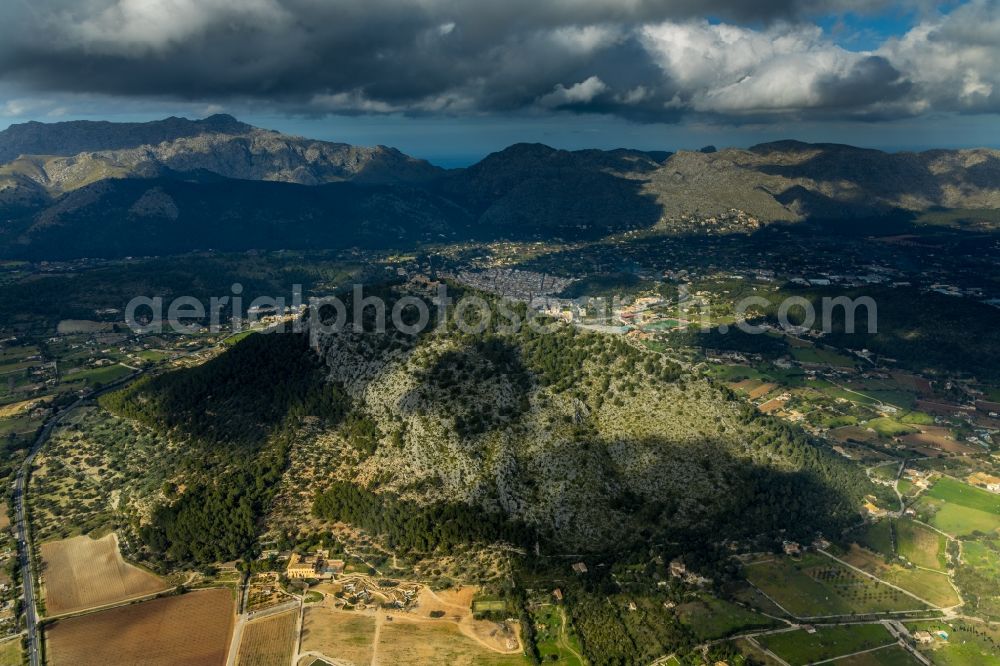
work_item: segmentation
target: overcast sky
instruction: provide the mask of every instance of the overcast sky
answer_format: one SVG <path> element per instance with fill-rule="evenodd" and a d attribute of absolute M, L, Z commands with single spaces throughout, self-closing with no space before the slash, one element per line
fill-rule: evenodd
<path fill-rule="evenodd" d="M 935 3 L 918 0 L 166 0 L 4 0 L 0 7 L 0 126 L 31 119 L 45 121 L 81 118 L 150 119 L 172 114 L 195 117 L 222 111 L 259 125 L 320 138 L 366 144 L 384 143 L 445 164 L 465 163 L 516 141 L 538 141 L 566 148 L 623 146 L 668 150 L 706 145 L 744 145 L 779 138 L 842 142 L 891 149 L 1000 144 L 1000 0 Z"/>

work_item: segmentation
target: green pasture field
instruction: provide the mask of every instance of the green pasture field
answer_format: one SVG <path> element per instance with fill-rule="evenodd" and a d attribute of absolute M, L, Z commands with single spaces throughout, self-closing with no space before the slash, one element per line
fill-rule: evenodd
<path fill-rule="evenodd" d="M 798 361 L 802 363 L 825 364 L 840 367 L 852 367 L 856 365 L 855 360 L 849 357 L 839 353 L 821 348 L 797 347 L 791 349 L 792 356 Z"/>
<path fill-rule="evenodd" d="M 746 565 L 745 574 L 750 581 L 789 612 L 799 617 L 819 617 L 922 609 L 924 605 L 899 591 L 856 572 L 822 555 L 808 553 L 799 560 L 788 558 L 776 558 Z"/>
<path fill-rule="evenodd" d="M 918 515 L 923 521 L 952 536 L 969 536 L 975 532 L 990 533 L 1000 529 L 1000 517 L 995 514 L 970 508 L 924 495 L 916 502 L 915 507 Z"/>
<path fill-rule="evenodd" d="M 942 477 L 929 490 L 927 494 L 932 497 L 977 510 L 1000 515 L 1000 494 L 992 493 L 946 477 Z"/>
<path fill-rule="evenodd" d="M 901 519 L 894 522 L 897 543 L 898 553 L 915 565 L 941 571 L 946 571 L 946 560 L 947 538 L 940 534 L 907 519 Z"/>
<path fill-rule="evenodd" d="M 963 560 L 970 566 L 990 574 L 1000 579 L 1000 554 L 983 543 L 975 541 L 964 541 L 962 544 L 962 552 Z M 998 585 L 998 594 L 1000 594 L 1000 585 Z"/>
<path fill-rule="evenodd" d="M 62 382 L 68 384 L 82 382 L 92 386 L 98 384 L 104 385 L 131 374 L 133 371 L 121 365 L 116 364 L 98 368 L 89 369 L 66 375 L 62 378 Z"/>
<path fill-rule="evenodd" d="M 676 611 L 682 623 L 688 625 L 700 641 L 716 639 L 747 629 L 767 628 L 778 624 L 765 616 L 744 609 L 730 602 L 707 595 L 699 595 L 697 599 L 678 605 Z"/>
<path fill-rule="evenodd" d="M 834 662 L 830 662 L 830 666 L 922 666 L 920 662 L 907 650 L 897 645 L 894 645 L 874 651 L 838 659 Z"/>
<path fill-rule="evenodd" d="M 879 624 L 849 625 L 817 628 L 815 634 L 810 634 L 803 630 L 791 631 L 759 637 L 759 642 L 793 666 L 797 666 L 830 659 L 878 647 L 895 643 L 891 635 L 885 627 Z"/>
<path fill-rule="evenodd" d="M 917 428 L 913 426 L 900 423 L 892 419 L 884 417 L 880 417 L 869 421 L 866 426 L 876 431 L 880 436 L 888 438 L 899 436 L 906 434 L 917 432 Z"/>
<path fill-rule="evenodd" d="M 946 573 L 914 567 L 906 567 L 898 563 L 888 563 L 879 555 L 863 548 L 855 547 L 842 558 L 855 566 L 889 583 L 905 590 L 937 607 L 949 607 L 957 605 L 961 601 L 951 584 Z"/>

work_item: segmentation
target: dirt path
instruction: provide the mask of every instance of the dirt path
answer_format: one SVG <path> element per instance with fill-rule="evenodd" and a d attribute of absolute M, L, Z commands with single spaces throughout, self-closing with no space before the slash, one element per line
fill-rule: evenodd
<path fill-rule="evenodd" d="M 562 621 L 561 623 L 560 642 L 565 649 L 577 657 L 577 658 L 582 665 L 587 663 L 583 656 L 574 649 L 570 643 L 567 631 L 567 617 L 564 608 L 560 607 L 559 609 Z"/>
<path fill-rule="evenodd" d="M 230 644 L 227 656 L 226 666 L 235 666 L 236 660 L 243 631 L 246 621 L 246 616 L 241 614 L 237 618 Z"/>
<path fill-rule="evenodd" d="M 377 666 L 378 662 L 378 649 L 380 641 L 380 637 L 383 624 L 384 621 L 382 616 L 378 615 L 376 618 L 375 629 L 372 645 L 372 653 L 371 666 Z"/>

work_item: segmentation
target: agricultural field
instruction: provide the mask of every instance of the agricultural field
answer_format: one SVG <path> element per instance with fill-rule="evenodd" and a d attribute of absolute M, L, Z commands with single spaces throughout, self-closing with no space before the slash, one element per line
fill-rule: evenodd
<path fill-rule="evenodd" d="M 501 654 L 488 649 L 465 635 L 451 622 L 414 622 L 399 618 L 391 622 L 386 622 L 381 626 L 379 642 L 376 647 L 376 657 L 372 663 L 378 666 L 422 666 L 429 663 L 486 666 L 522 666 L 529 662 L 520 654 Z"/>
<path fill-rule="evenodd" d="M 750 582 L 772 598 L 789 612 L 798 617 L 810 617 L 918 610 L 926 606 L 911 597 L 854 571 L 822 555 L 808 553 L 799 560 L 788 558 L 777 558 L 749 564 L 745 567 L 745 574 Z"/>
<path fill-rule="evenodd" d="M 969 541 L 962 541 L 962 556 L 965 563 L 978 569 L 992 573 L 1000 577 L 1000 553 L 997 549 L 1000 545 L 998 541 L 987 542 Z"/>
<path fill-rule="evenodd" d="M 793 666 L 799 666 L 814 662 L 827 660 L 882 646 L 891 645 L 896 642 L 887 629 L 879 624 L 818 627 L 815 633 L 810 634 L 803 630 L 778 633 L 759 637 L 758 642 Z"/>
<path fill-rule="evenodd" d="M 235 610 L 232 592 L 227 589 L 211 589 L 163 598 L 86 615 L 56 621 L 45 627 L 46 655 L 50 666 L 106 666 L 110 664 L 141 664 L 151 666 L 221 666 L 225 664 L 235 618 Z"/>
<path fill-rule="evenodd" d="M 732 603 L 706 595 L 701 595 L 696 599 L 676 606 L 676 612 L 681 622 L 688 626 L 700 641 L 705 641 L 723 637 L 742 630 L 776 626 L 776 622 L 767 617 L 744 609 Z"/>
<path fill-rule="evenodd" d="M 918 568 L 910 568 L 892 563 L 887 563 L 881 556 L 855 545 L 841 558 L 851 564 L 885 581 L 903 589 L 935 606 L 942 607 L 950 607 L 959 604 L 961 600 L 951 584 L 947 574 Z"/>
<path fill-rule="evenodd" d="M 165 582 L 158 577 L 124 561 L 120 553 L 116 536 L 112 533 L 100 539 L 93 539 L 87 536 L 79 536 L 65 540 L 44 542 L 41 547 L 43 588 L 48 615 L 57 615 L 101 606 L 162 591 L 167 588 Z"/>
<path fill-rule="evenodd" d="M 474 613 L 499 612 L 505 611 L 507 607 L 507 603 L 503 600 L 498 598 L 484 597 L 474 599 L 472 603 L 472 609 Z"/>
<path fill-rule="evenodd" d="M 877 437 L 876 433 L 870 431 L 863 427 L 851 425 L 847 425 L 830 430 L 830 436 L 841 442 L 860 442 L 865 443 L 873 441 Z"/>
<path fill-rule="evenodd" d="M 708 374 L 717 380 L 724 381 L 736 382 L 749 379 L 763 381 L 769 379 L 768 375 L 750 366 L 744 365 L 738 365 L 718 364 L 709 368 Z"/>
<path fill-rule="evenodd" d="M 887 438 L 897 437 L 903 435 L 917 432 L 917 428 L 886 417 L 880 417 L 866 422 L 866 427 L 870 428 L 876 432 L 880 437 Z"/>
<path fill-rule="evenodd" d="M 302 652 L 317 652 L 340 662 L 359 665 L 369 664 L 372 659 L 375 635 L 376 621 L 372 616 L 348 611 L 339 611 L 314 605 L 305 610 L 302 634 Z"/>
<path fill-rule="evenodd" d="M 923 630 L 936 636 L 930 645 L 918 645 L 919 650 L 937 666 L 1000 666 L 1000 629 L 982 624 L 957 621 L 947 622 L 924 622 L 906 623 L 907 629 L 912 633 Z M 935 634 L 939 631 L 945 631 L 948 635 L 947 640 L 943 640 Z"/>
<path fill-rule="evenodd" d="M 298 612 L 294 610 L 281 613 L 261 619 L 248 622 L 243 630 L 237 657 L 237 666 L 287 666 L 291 661 L 295 648 Z"/>
<path fill-rule="evenodd" d="M 921 666 L 920 662 L 907 650 L 897 645 L 891 645 L 881 649 L 838 659 L 834 662 L 831 662 L 831 666 Z"/>
<path fill-rule="evenodd" d="M 903 519 L 892 521 L 895 532 L 898 554 L 917 566 L 942 571 L 946 571 L 946 558 L 947 540 L 944 536 L 918 524 L 910 520 Z"/>
<path fill-rule="evenodd" d="M 1000 530 L 1000 496 L 943 476 L 922 496 L 915 506 L 919 518 L 939 529 L 953 536 L 968 536 L 975 532 L 990 533 Z"/>
<path fill-rule="evenodd" d="M 63 383 L 83 383 L 91 387 L 99 387 L 110 383 L 127 376 L 135 371 L 120 364 L 118 364 L 101 367 L 84 369 L 73 373 L 69 373 L 62 379 Z"/>
<path fill-rule="evenodd" d="M 920 432 L 908 434 L 900 438 L 902 442 L 914 449 L 930 455 L 937 455 L 942 451 L 946 453 L 965 455 L 980 453 L 983 451 L 972 445 L 957 441 L 952 435 L 948 428 L 937 426 L 920 426 Z"/>
<path fill-rule="evenodd" d="M 825 349 L 813 347 L 796 347 L 791 350 L 792 356 L 801 363 L 814 364 L 825 364 L 840 367 L 854 367 L 856 364 L 856 360 L 839 353 Z"/>
<path fill-rule="evenodd" d="M 966 507 L 994 514 L 1000 515 L 1000 494 L 992 493 L 943 476 L 928 491 L 929 496 Z"/>

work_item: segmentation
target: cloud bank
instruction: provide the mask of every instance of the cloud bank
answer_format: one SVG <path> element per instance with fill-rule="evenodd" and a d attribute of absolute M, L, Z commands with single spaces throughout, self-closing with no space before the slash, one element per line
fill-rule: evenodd
<path fill-rule="evenodd" d="M 564 111 L 611 114 L 639 121 L 671 122 L 686 118 L 757 122 L 793 118 L 888 119 L 937 112 L 985 113 L 1000 110 L 1000 1 L 972 0 L 946 13 L 926 13 L 909 31 L 865 52 L 847 50 L 809 19 L 824 12 L 862 11 L 873 4 L 854 0 L 660 0 L 507 0 L 501 3 L 446 0 L 33 0 L 5 3 L 0 12 L 0 81 L 34 92 L 76 93 L 217 103 L 240 99 L 293 112 L 324 114 L 462 114 Z"/>

